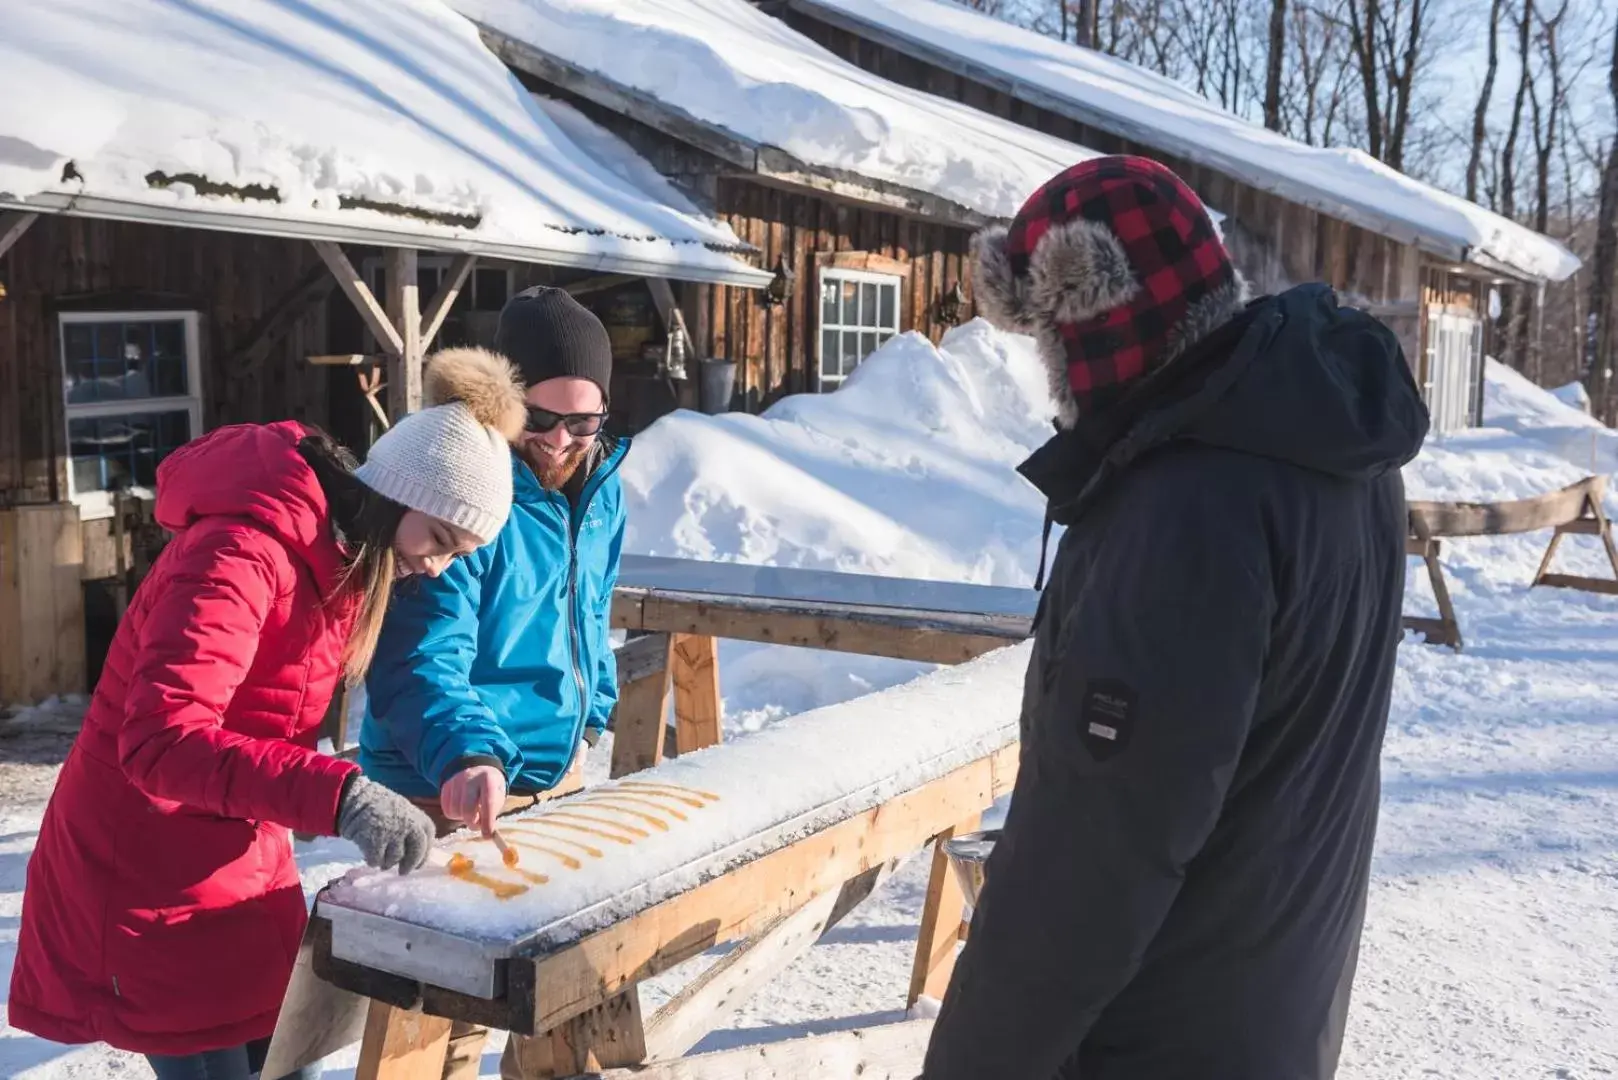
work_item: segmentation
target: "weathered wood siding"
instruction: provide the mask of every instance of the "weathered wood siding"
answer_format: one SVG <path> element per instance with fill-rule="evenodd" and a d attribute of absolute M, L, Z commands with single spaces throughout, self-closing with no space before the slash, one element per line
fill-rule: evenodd
<path fill-rule="evenodd" d="M 8 294 L 0 302 L 0 502 L 39 503 L 67 498 L 65 417 L 57 313 L 66 310 L 189 310 L 198 312 L 204 429 L 227 423 L 293 418 L 328 425 L 331 371 L 306 365 L 304 355 L 328 351 L 325 308 L 318 307 L 301 319 L 260 364 L 236 368 L 229 363 L 263 316 L 318 260 L 310 244 L 288 240 L 48 215 L 42 216 L 0 262 L 0 278 Z"/>
<path fill-rule="evenodd" d="M 1338 290 L 1346 300 L 1376 310 L 1404 303 L 1413 314 L 1388 318 L 1412 355 L 1418 339 L 1414 309 L 1419 297 L 1420 260 L 1415 249 L 1250 186 L 1221 173 L 1084 124 L 1050 110 L 1020 101 L 1007 93 L 826 24 L 792 10 L 781 16 L 794 28 L 842 58 L 890 81 L 948 98 L 1103 153 L 1132 153 L 1157 159 L 1183 177 L 1208 205 L 1225 215 L 1223 230 L 1234 260 L 1258 292 L 1271 292 L 1309 281 L 1325 281 Z"/>
<path fill-rule="evenodd" d="M 817 348 L 820 321 L 818 267 L 831 255 L 865 253 L 902 266 L 900 330 L 917 330 L 936 342 L 949 327 L 938 319 L 938 300 L 959 280 L 968 299 L 961 312 L 962 322 L 973 315 L 968 249 L 971 231 L 963 227 L 908 217 L 797 191 L 768 186 L 743 177 L 720 177 L 717 188 L 718 213 L 740 237 L 762 249 L 761 266 L 773 270 L 783 255 L 795 274 L 793 294 L 783 305 L 766 304 L 762 291 L 731 287 L 687 285 L 681 289 L 682 308 L 700 354 L 737 360 L 737 391 L 742 409 L 757 411 L 784 395 L 818 389 Z"/>

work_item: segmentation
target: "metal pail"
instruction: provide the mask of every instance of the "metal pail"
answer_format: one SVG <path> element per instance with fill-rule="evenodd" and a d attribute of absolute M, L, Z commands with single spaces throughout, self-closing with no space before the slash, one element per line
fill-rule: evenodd
<path fill-rule="evenodd" d="M 943 850 L 954 871 L 968 905 L 975 909 L 985 880 L 985 866 L 991 852 L 1000 835 L 999 829 L 964 834 L 943 842 Z"/>

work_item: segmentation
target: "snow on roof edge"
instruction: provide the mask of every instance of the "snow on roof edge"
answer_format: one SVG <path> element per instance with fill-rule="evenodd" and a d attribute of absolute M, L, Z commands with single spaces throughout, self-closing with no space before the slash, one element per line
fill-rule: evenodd
<path fill-rule="evenodd" d="M 1534 280 L 1565 281 L 1582 266 L 1582 260 L 1557 239 L 1536 232 L 1469 201 L 1466 206 L 1533 235 L 1562 254 L 1554 271 L 1543 273 L 1481 250 L 1469 238 L 1433 228 L 1430 222 L 1417 220 L 1376 207 L 1357 205 L 1324 188 L 1275 173 L 1243 155 L 1231 153 L 1086 103 L 1016 76 L 999 67 L 912 34 L 871 14 L 857 13 L 827 0 L 786 0 L 789 7 L 854 33 L 871 32 L 907 47 L 912 56 L 997 87 L 1021 101 L 1062 112 L 1083 114 L 1081 119 L 1218 170 L 1262 190 L 1431 253 L 1462 262 L 1471 262 Z M 1428 196 L 1445 201 L 1461 198 L 1391 169 L 1406 184 L 1429 189 Z M 968 9 L 961 10 L 982 18 L 994 18 Z M 1113 56 L 1107 60 L 1128 64 Z"/>

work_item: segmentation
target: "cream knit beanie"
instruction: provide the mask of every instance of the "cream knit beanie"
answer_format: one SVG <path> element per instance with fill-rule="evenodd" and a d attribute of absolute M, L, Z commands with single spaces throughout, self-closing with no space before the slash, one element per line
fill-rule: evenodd
<path fill-rule="evenodd" d="M 424 372 L 424 408 L 395 423 L 373 446 L 355 475 L 371 489 L 401 504 L 467 530 L 485 544 L 493 541 L 508 519 L 513 496 L 510 442 L 520 434 L 526 418 L 523 391 L 509 362 L 494 353 L 478 348 L 447 349 L 430 358 Z"/>

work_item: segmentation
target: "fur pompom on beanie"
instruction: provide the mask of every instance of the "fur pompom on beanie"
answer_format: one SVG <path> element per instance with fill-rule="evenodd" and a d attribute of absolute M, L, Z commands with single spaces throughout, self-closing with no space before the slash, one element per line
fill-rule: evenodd
<path fill-rule="evenodd" d="M 1201 200 L 1174 172 L 1150 159 L 1116 154 L 1079 163 L 1048 181 L 1027 200 L 1008 226 L 992 226 L 973 237 L 974 293 L 981 312 L 997 327 L 1034 336 L 1050 377 L 1062 427 L 1072 427 L 1078 417 L 1106 409 L 1143 376 L 1163 367 L 1234 316 L 1246 302 L 1247 289 Z"/>
<path fill-rule="evenodd" d="M 401 504 L 464 529 L 486 544 L 494 540 L 509 516 L 513 495 L 510 444 L 522 431 L 526 415 L 522 387 L 511 364 L 493 352 L 478 348 L 453 348 L 439 352 L 428 360 L 423 374 L 424 408 L 403 418 L 378 439 L 355 475 L 373 490 Z"/>

